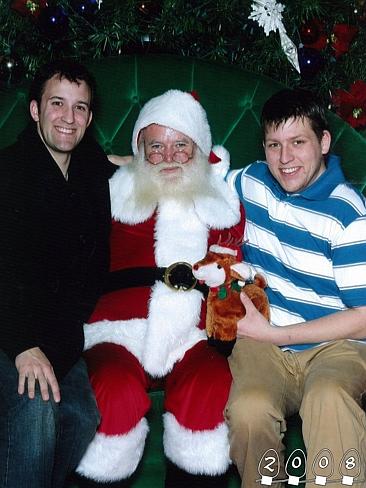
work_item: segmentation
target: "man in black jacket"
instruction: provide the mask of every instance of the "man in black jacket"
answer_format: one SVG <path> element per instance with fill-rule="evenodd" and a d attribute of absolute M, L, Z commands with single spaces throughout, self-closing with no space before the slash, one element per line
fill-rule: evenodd
<path fill-rule="evenodd" d="M 84 136 L 92 118 L 94 81 L 84 67 L 74 62 L 60 61 L 43 67 L 35 77 L 30 93 L 30 113 L 33 121 L 13 145 L 0 151 L 0 412 L 0 487 L 5 488 L 62 488 L 68 475 L 78 463 L 95 432 L 99 418 L 94 397 L 89 385 L 85 364 L 81 358 L 84 343 L 83 324 L 91 314 L 102 287 L 109 260 L 110 207 L 108 178 L 112 173 L 111 166 L 102 150 L 90 136 Z"/>

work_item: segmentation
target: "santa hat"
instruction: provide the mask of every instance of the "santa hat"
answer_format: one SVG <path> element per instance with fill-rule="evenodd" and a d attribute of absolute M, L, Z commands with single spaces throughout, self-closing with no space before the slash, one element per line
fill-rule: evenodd
<path fill-rule="evenodd" d="M 237 245 L 235 249 L 232 245 L 231 247 L 225 246 L 221 246 L 217 244 L 213 244 L 209 247 L 209 251 L 210 251 L 216 254 L 229 254 L 235 257 L 237 257 L 239 253 L 239 247 L 238 249 Z"/>
<path fill-rule="evenodd" d="M 245 242 L 242 237 L 238 239 L 234 237 L 229 235 L 225 242 L 221 242 L 221 235 L 219 238 L 217 243 L 209 245 L 209 251 L 210 251 L 216 254 L 228 254 L 238 258 L 239 261 L 243 259 L 242 246 Z"/>
<path fill-rule="evenodd" d="M 134 127 L 132 139 L 132 149 L 134 154 L 137 154 L 138 149 L 137 144 L 140 131 L 151 124 L 156 124 L 164 126 L 180 132 L 192 139 L 207 157 L 211 150 L 212 142 L 210 129 L 205 111 L 199 102 L 190 93 L 172 89 L 159 96 L 153 98 L 145 104 L 141 111 Z"/>
<path fill-rule="evenodd" d="M 156 124 L 164 126 L 180 132 L 192 139 L 208 158 L 215 168 L 215 172 L 225 176 L 230 164 L 230 157 L 228 151 L 222 146 L 216 146 L 212 149 L 212 141 L 210 128 L 205 110 L 193 94 L 174 89 L 171 89 L 159 96 L 153 98 L 144 105 L 135 124 L 132 137 L 132 150 L 135 155 L 138 151 L 138 139 L 140 131 L 151 124 Z"/>

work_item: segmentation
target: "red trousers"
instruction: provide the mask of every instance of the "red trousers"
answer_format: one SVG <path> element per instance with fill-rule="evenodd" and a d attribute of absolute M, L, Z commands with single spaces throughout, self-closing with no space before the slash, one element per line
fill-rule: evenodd
<path fill-rule="evenodd" d="M 223 411 L 227 401 L 231 383 L 231 375 L 226 358 L 219 353 L 205 341 L 201 341 L 186 352 L 182 360 L 175 364 L 174 368 L 165 379 L 165 410 L 173 415 L 179 424 L 185 428 L 194 431 L 211 430 L 224 421 Z M 110 343 L 100 343 L 84 353 L 88 366 L 90 378 L 96 397 L 102 419 L 99 428 L 99 432 L 108 435 L 118 435 L 127 433 L 137 425 L 149 409 L 151 403 L 147 391 L 155 383 L 146 373 L 136 358 L 126 349 L 122 346 Z"/>

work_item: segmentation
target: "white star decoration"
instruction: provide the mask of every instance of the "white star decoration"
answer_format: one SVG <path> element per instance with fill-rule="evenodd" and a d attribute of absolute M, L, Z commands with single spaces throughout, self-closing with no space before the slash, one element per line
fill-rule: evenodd
<path fill-rule="evenodd" d="M 264 30 L 267 37 L 271 31 L 272 32 L 279 31 L 282 49 L 290 62 L 299 73 L 300 71 L 296 46 L 287 35 L 285 28 L 282 21 L 282 13 L 285 8 L 281 3 L 277 3 L 276 0 L 254 0 L 249 18 L 257 22 Z"/>

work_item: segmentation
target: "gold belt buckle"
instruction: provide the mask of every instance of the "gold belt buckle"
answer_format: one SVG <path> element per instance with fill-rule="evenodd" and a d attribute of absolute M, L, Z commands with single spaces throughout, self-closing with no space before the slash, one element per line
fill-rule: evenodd
<path fill-rule="evenodd" d="M 184 262 L 177 262 L 172 264 L 165 270 L 164 275 L 164 283 L 170 288 L 176 291 L 188 291 L 192 290 L 195 286 L 197 282 L 192 273 L 192 267 L 190 263 Z M 183 279 L 186 278 L 186 281 Z"/>

